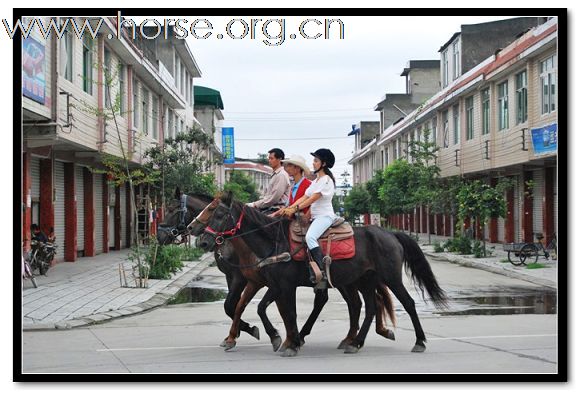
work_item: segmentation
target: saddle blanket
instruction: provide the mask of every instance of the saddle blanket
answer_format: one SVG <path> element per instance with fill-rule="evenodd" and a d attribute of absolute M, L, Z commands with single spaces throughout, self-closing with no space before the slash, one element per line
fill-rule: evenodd
<path fill-rule="evenodd" d="M 355 255 L 355 243 L 354 236 L 341 240 L 335 240 L 331 242 L 330 256 L 333 261 L 336 260 L 353 258 Z M 291 258 L 296 261 L 304 261 L 307 259 L 306 248 L 305 246 L 295 254 Z M 327 255 L 327 239 L 321 239 L 318 241 L 324 255 Z M 294 241 L 290 238 L 290 252 L 293 253 L 302 243 Z"/>

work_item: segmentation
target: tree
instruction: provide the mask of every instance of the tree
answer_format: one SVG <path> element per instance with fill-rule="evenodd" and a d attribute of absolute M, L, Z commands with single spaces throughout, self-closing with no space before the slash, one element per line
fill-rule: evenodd
<path fill-rule="evenodd" d="M 255 183 L 244 173 L 237 170 L 233 170 L 230 175 L 229 181 L 224 184 L 224 191 L 232 191 L 234 199 L 235 199 L 244 203 L 255 201 L 259 199 L 259 195 L 257 191 Z"/>
<path fill-rule="evenodd" d="M 507 206 L 503 191 L 503 184 L 498 187 L 493 187 L 479 180 L 465 182 L 457 193 L 458 211 L 458 216 L 462 219 L 467 217 L 474 222 L 477 218 L 484 226 L 484 235 L 485 233 L 485 227 L 491 218 L 506 216 Z M 483 239 L 483 255 L 486 256 L 485 239 Z"/>
<path fill-rule="evenodd" d="M 384 175 L 382 170 L 374 174 L 372 179 L 367 182 L 365 186 L 366 189 L 369 194 L 369 213 L 378 213 L 382 216 L 387 214 L 384 204 L 384 202 L 380 197 L 379 193 L 380 189 L 384 182 Z"/>
<path fill-rule="evenodd" d="M 361 185 L 355 185 L 349 193 L 345 198 L 344 203 L 345 214 L 347 219 L 352 222 L 353 222 L 355 218 L 362 214 L 368 213 L 369 211 L 370 196 L 368 191 Z"/>
<path fill-rule="evenodd" d="M 408 214 L 414 209 L 413 186 L 412 182 L 413 178 L 413 168 L 406 160 L 398 159 L 386 167 L 383 172 L 382 183 L 378 191 L 379 196 L 386 214 Z"/>

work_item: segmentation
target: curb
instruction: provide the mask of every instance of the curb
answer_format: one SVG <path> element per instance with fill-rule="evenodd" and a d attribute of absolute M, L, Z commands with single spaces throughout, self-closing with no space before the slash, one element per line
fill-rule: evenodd
<path fill-rule="evenodd" d="M 482 262 L 475 261 L 471 259 L 459 258 L 456 256 L 445 253 L 432 253 L 424 252 L 425 255 L 433 258 L 450 262 L 464 266 L 478 269 L 518 279 L 552 289 L 557 291 L 557 283 L 547 279 L 531 276 L 509 269 L 501 267 L 494 267 Z"/>
<path fill-rule="evenodd" d="M 36 324 L 23 326 L 22 330 L 25 331 L 65 330 L 102 323 L 108 321 L 149 311 L 167 304 L 185 285 L 195 278 L 215 261 L 213 252 L 208 253 L 204 253 L 198 262 L 189 270 L 174 280 L 168 285 L 155 294 L 148 300 L 141 303 L 111 311 L 71 319 L 55 323 L 45 324 Z"/>

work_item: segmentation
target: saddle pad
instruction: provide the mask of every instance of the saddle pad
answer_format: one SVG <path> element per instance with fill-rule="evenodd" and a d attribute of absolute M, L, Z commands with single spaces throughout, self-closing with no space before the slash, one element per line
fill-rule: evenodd
<path fill-rule="evenodd" d="M 325 239 L 332 234 L 332 240 L 335 241 L 340 240 L 347 239 L 354 236 L 354 232 L 351 225 L 347 222 L 342 222 L 339 226 L 330 228 L 326 230 L 320 238 L 321 239 Z M 296 242 L 302 242 L 310 223 L 303 223 L 302 225 L 297 221 L 295 220 L 290 223 L 289 230 L 290 240 Z"/>
<path fill-rule="evenodd" d="M 330 257 L 334 260 L 347 259 L 351 258 L 355 256 L 355 243 L 354 236 L 340 240 L 333 240 L 331 243 Z M 296 261 L 303 261 L 307 259 L 306 248 L 302 247 L 303 248 L 291 257 Z M 318 241 L 324 255 L 327 255 L 327 239 L 321 239 Z M 290 239 L 290 252 L 292 253 L 303 244 L 296 242 Z"/>

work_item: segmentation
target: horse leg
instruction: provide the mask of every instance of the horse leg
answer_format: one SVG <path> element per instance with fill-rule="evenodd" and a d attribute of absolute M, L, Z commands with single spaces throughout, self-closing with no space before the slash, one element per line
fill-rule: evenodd
<path fill-rule="evenodd" d="M 315 296 L 314 300 L 313 309 L 311 313 L 306 322 L 302 328 L 299 334 L 300 338 L 300 346 L 304 345 L 305 341 L 305 337 L 310 334 L 313 326 L 323 308 L 328 300 L 328 289 L 315 289 Z"/>
<path fill-rule="evenodd" d="M 239 335 L 239 331 L 241 316 L 244 310 L 247 305 L 257 292 L 263 285 L 259 285 L 251 281 L 249 281 L 244 290 L 236 306 L 235 314 L 233 320 L 230 330 L 229 334 L 225 341 L 225 351 L 228 351 L 235 347 L 236 343 L 236 339 Z"/>
<path fill-rule="evenodd" d="M 344 350 L 347 346 L 352 344 L 352 342 L 356 336 L 359 329 L 359 322 L 362 303 L 356 287 L 349 285 L 350 286 L 339 287 L 338 289 L 347 304 L 350 322 L 350 327 L 346 337 L 341 341 L 337 348 Z"/>
<path fill-rule="evenodd" d="M 355 353 L 359 351 L 359 349 L 363 347 L 364 343 L 372 322 L 375 317 L 376 313 L 375 288 L 376 284 L 374 278 L 375 277 L 365 276 L 365 281 L 361 286 L 361 291 L 365 304 L 365 317 L 362 325 L 357 335 L 350 345 L 345 348 L 345 353 Z"/>
<path fill-rule="evenodd" d="M 401 303 L 411 318 L 414 328 L 416 336 L 416 343 L 411 352 L 424 352 L 426 348 L 425 344 L 426 338 L 417 314 L 414 301 L 405 288 L 401 280 L 388 284 L 389 288 Z"/>
<path fill-rule="evenodd" d="M 296 302 L 296 285 L 285 289 L 286 291 L 282 292 L 280 299 L 277 303 L 280 303 L 279 308 L 281 317 L 284 319 L 287 330 L 287 337 L 288 345 L 286 350 L 282 354 L 283 357 L 291 357 L 296 356 L 300 346 L 300 342 L 299 333 L 297 325 Z"/>
<path fill-rule="evenodd" d="M 377 310 L 376 315 L 376 333 L 386 338 L 391 340 L 395 340 L 395 336 L 392 330 L 388 329 L 386 321 L 388 311 L 392 310 L 392 302 L 386 286 L 382 285 L 380 287 L 378 286 L 375 294 Z"/>
<path fill-rule="evenodd" d="M 260 317 L 265 328 L 266 332 L 270 338 L 274 353 L 278 350 L 282 342 L 281 338 L 278 331 L 272 324 L 267 316 L 266 311 L 267 307 L 277 298 L 278 294 L 277 290 L 269 288 L 258 305 L 258 314 Z"/>

